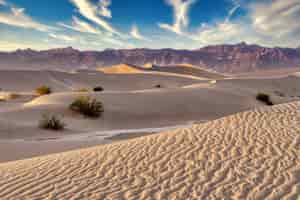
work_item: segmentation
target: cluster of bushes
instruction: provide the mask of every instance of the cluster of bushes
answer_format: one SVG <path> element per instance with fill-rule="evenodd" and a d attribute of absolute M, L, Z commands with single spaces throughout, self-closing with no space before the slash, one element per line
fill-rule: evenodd
<path fill-rule="evenodd" d="M 35 89 L 36 94 L 40 96 L 45 95 L 51 94 L 52 92 L 51 88 L 48 86 L 45 85 L 41 86 Z M 104 88 L 100 86 L 96 86 L 98 87 L 94 87 L 93 90 L 95 92 L 100 92 L 104 90 Z M 89 89 L 85 88 L 80 88 L 74 91 L 78 92 L 89 92 Z"/>
<path fill-rule="evenodd" d="M 269 95 L 264 93 L 258 93 L 256 96 L 256 98 L 257 100 L 262 102 L 269 106 L 275 105 L 274 104 L 271 100 Z"/>
<path fill-rule="evenodd" d="M 81 114 L 85 116 L 85 117 L 96 118 L 100 117 L 104 111 L 104 108 L 102 102 L 101 102 L 96 99 L 86 96 L 82 96 L 77 98 L 70 104 L 69 109 L 73 111 Z M 66 126 L 62 119 L 55 115 L 51 115 L 47 114 L 42 116 L 42 118 L 39 122 L 39 127 L 43 129 L 59 131 L 57 130 L 63 130 Z"/>
<path fill-rule="evenodd" d="M 37 88 L 36 89 L 35 91 L 39 96 L 51 94 L 52 92 L 51 88 L 48 86 L 45 85 L 41 86 Z"/>
<path fill-rule="evenodd" d="M 96 87 L 92 89 L 94 90 L 92 91 L 97 92 L 101 92 L 105 89 L 103 87 L 99 86 Z M 81 88 L 74 91 L 78 92 L 89 92 L 90 90 L 86 88 Z"/>
<path fill-rule="evenodd" d="M 91 98 L 87 96 L 81 96 L 83 97 L 79 97 L 73 101 L 69 107 L 72 111 L 77 112 L 87 117 L 96 118 L 100 117 L 104 110 L 102 102 L 101 102 L 96 99 Z"/>
<path fill-rule="evenodd" d="M 57 131 L 62 130 L 64 129 L 66 125 L 65 124 L 59 117 L 55 115 L 51 115 L 45 114 L 39 122 L 39 127 L 43 129 L 49 130 L 53 130 Z"/>

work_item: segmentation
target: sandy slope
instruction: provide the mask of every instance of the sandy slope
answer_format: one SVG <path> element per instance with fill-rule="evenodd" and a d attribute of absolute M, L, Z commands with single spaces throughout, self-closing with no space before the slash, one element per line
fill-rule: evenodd
<path fill-rule="evenodd" d="M 219 73 L 210 70 L 188 64 L 184 64 L 172 65 L 161 66 L 149 64 L 147 64 L 143 66 L 138 66 L 127 64 L 118 64 L 120 65 L 116 65 L 107 67 L 101 67 L 97 69 L 97 70 L 107 74 L 152 74 L 168 76 L 183 77 L 199 80 L 208 79 L 223 79 L 226 77 L 225 76 Z"/>
<path fill-rule="evenodd" d="M 154 74 L 150 73 L 144 74 L 107 74 L 97 71 L 85 71 L 83 70 L 75 73 L 71 73 L 55 71 L 8 71 L 0 71 L 0 88 L 5 91 L 30 92 L 32 91 L 41 85 L 47 85 L 51 87 L 54 92 L 63 92 L 75 90 L 83 88 L 92 89 L 97 86 L 102 86 L 106 90 L 122 91 L 133 90 L 141 90 L 154 88 L 157 83 L 165 87 L 175 88 L 194 83 L 199 82 L 199 80 L 183 76 L 169 76 L 165 74 Z"/>
<path fill-rule="evenodd" d="M 265 107 L 252 111 L 237 114 L 207 123 L 143 138 L 82 150 L 53 155 L 15 162 L 0 164 L 0 199 L 130 199 L 285 199 L 297 199 L 300 195 L 300 137 L 299 133 L 300 115 L 300 102 L 296 102 L 272 107 Z"/>
<path fill-rule="evenodd" d="M 105 73 L 118 74 L 131 74 L 144 73 L 144 71 L 142 70 L 137 69 L 139 68 L 135 68 L 135 67 L 128 64 L 118 64 L 120 65 L 116 65 L 108 67 L 103 67 L 96 69 Z"/>

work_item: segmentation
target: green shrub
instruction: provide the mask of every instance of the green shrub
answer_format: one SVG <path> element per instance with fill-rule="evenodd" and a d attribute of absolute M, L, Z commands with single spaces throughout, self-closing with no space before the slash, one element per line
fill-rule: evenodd
<path fill-rule="evenodd" d="M 50 87 L 43 85 L 45 86 L 41 86 L 39 87 L 35 90 L 37 94 L 41 96 L 41 95 L 45 95 L 53 93 L 52 92 L 52 91 Z"/>
<path fill-rule="evenodd" d="M 262 102 L 266 104 L 267 105 L 271 106 L 274 105 L 272 101 L 271 100 L 269 95 L 264 93 L 258 93 L 256 96 L 256 98 L 257 100 Z"/>
<path fill-rule="evenodd" d="M 45 114 L 41 117 L 43 118 L 39 121 L 39 127 L 43 129 L 59 131 L 59 130 L 63 130 L 65 127 L 65 123 L 63 123 L 61 119 L 58 117 L 54 115 L 51 115 Z"/>
<path fill-rule="evenodd" d="M 96 92 L 100 92 L 104 90 L 104 88 L 100 86 L 98 86 L 94 88 L 93 91 Z"/>
<path fill-rule="evenodd" d="M 74 100 L 69 106 L 71 110 L 79 113 L 87 117 L 96 118 L 100 117 L 104 110 L 102 102 L 98 101 L 97 99 L 93 99 L 87 96 L 81 96 Z"/>

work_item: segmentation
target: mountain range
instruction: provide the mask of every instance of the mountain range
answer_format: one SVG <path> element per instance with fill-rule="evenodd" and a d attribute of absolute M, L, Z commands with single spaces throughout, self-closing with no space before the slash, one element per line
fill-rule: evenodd
<path fill-rule="evenodd" d="M 156 65 L 165 66 L 179 64 L 188 64 L 213 70 L 219 72 L 232 73 L 249 72 L 272 69 L 290 68 L 295 67 L 300 67 L 300 48 L 282 48 L 278 47 L 270 48 L 265 47 L 254 44 L 248 44 L 242 41 L 242 43 L 231 45 L 214 45 L 192 50 L 160 49 L 107 49 L 103 51 L 80 51 L 71 47 L 38 51 L 30 49 L 22 50 L 17 50 L 13 52 L 0 52 L 0 69 L 17 69 L 46 70 L 65 70 L 88 69 L 93 69 L 125 63 L 140 66 L 150 63 Z"/>

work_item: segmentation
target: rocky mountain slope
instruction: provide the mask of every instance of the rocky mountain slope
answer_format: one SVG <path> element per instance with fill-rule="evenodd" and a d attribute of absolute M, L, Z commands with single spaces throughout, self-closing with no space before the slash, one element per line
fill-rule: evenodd
<path fill-rule="evenodd" d="M 220 72 L 232 73 L 243 72 L 250 72 L 268 69 L 272 69 L 294 67 L 300 67 L 300 49 L 284 48 L 268 48 L 257 45 L 251 45 L 244 43 L 240 43 L 235 45 L 221 45 L 209 46 L 194 50 L 157 49 L 123 49 L 117 50 L 113 49 L 109 49 L 102 51 L 81 51 L 71 48 L 53 49 L 42 51 L 37 51 L 29 49 L 23 50 L 18 50 L 14 52 L 0 52 L 0 69 L 48 69 L 52 70 L 56 69 L 71 70 L 82 68 L 87 68 L 92 69 L 103 66 L 109 66 L 124 63 L 136 65 L 143 65 L 149 63 L 157 65 L 189 64 L 208 68 Z"/>

